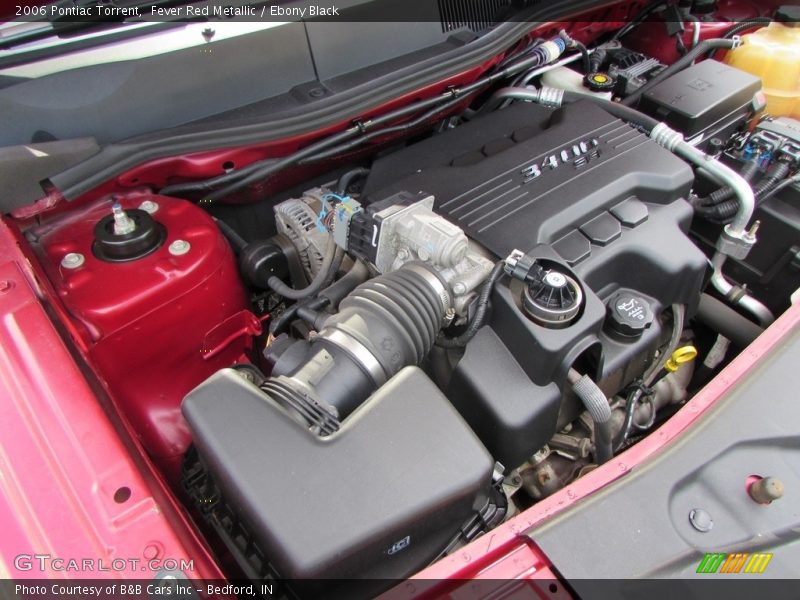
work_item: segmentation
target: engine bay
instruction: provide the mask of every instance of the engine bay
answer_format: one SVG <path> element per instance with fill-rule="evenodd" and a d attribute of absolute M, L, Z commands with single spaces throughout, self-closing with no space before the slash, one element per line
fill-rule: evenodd
<path fill-rule="evenodd" d="M 390 127 L 322 143 L 298 158 L 283 156 L 239 166 L 201 182 L 176 178 L 172 183 L 104 195 L 24 227 L 24 237 L 63 310 L 70 335 L 144 449 L 182 501 L 215 552 L 229 557 L 233 574 L 256 579 L 285 579 L 299 598 L 321 593 L 320 580 L 373 579 L 357 591 L 370 595 L 453 552 L 649 436 L 795 300 L 800 286 L 800 123 L 795 112 L 773 113 L 759 76 L 732 65 L 742 42 L 734 35 L 708 47 L 728 50 L 724 61 L 699 53 L 670 63 L 636 50 L 638 41 L 606 34 L 590 40 L 564 31 L 548 40 L 529 39 L 499 64 L 510 72 L 421 108 L 385 118 Z M 250 205 L 228 200 L 248 186 L 308 160 L 325 168 Z"/>

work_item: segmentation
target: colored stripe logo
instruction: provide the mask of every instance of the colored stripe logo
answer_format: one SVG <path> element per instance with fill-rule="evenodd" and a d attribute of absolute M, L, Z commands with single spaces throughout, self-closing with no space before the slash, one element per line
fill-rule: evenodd
<path fill-rule="evenodd" d="M 754 574 L 758 574 L 763 573 L 773 557 L 773 553 L 706 553 L 697 568 L 696 572 L 703 574 L 714 574 L 718 573 L 735 574 L 743 573 Z"/>

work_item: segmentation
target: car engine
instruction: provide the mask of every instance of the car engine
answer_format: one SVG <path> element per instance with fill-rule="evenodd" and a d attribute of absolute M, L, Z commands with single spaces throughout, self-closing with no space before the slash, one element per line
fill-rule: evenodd
<path fill-rule="evenodd" d="M 24 234 L 120 412 L 190 508 L 206 534 L 248 577 L 289 579 L 298 595 L 321 593 L 324 580 L 362 578 L 365 595 L 431 564 L 626 450 L 664 422 L 725 363 L 727 348 L 742 349 L 787 306 L 799 284 L 796 257 L 779 264 L 800 228 L 796 207 L 786 210 L 774 194 L 796 194 L 800 126 L 794 118 L 765 116 L 758 77 L 711 58 L 677 70 L 614 42 L 591 47 L 592 73 L 577 73 L 578 45 L 565 32 L 525 50 L 538 71 L 508 87 L 486 87 L 451 114 L 432 114 L 410 134 L 351 155 L 260 201 L 258 222 L 269 221 L 256 238 L 246 233 L 255 212 L 216 200 L 226 184 L 245 181 L 259 170 L 227 173 L 203 187 L 185 181 L 99 197 L 79 210 L 32 226 Z M 130 372 L 150 374 L 130 386 Z M 775 234 L 759 239 L 758 223 Z M 571 57 L 571 67 L 554 61 Z"/>

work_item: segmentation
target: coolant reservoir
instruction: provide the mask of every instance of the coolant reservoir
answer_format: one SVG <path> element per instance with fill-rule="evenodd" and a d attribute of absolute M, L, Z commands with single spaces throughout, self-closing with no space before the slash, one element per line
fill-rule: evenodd
<path fill-rule="evenodd" d="M 584 76 L 581 74 L 565 66 L 561 66 L 552 69 L 546 72 L 542 77 L 542 84 L 549 87 L 572 91 L 583 94 L 598 96 L 605 99 L 611 99 L 612 95 L 611 91 L 593 91 L 587 88 L 584 84 Z"/>
<path fill-rule="evenodd" d="M 741 46 L 729 52 L 724 60 L 730 65 L 760 77 L 763 85 L 763 91 L 767 99 L 766 112 L 774 116 L 783 116 L 800 117 L 800 7 L 786 6 L 776 10 L 775 22 L 750 34 L 744 35 Z"/>

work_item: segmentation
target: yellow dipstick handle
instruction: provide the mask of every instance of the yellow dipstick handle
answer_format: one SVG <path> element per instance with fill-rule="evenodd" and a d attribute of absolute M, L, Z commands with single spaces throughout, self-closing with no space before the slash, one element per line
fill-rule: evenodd
<path fill-rule="evenodd" d="M 698 353 L 696 348 L 692 345 L 688 345 L 679 348 L 674 351 L 666 363 L 664 367 L 667 371 L 672 372 L 677 371 L 681 365 L 694 360 Z"/>

